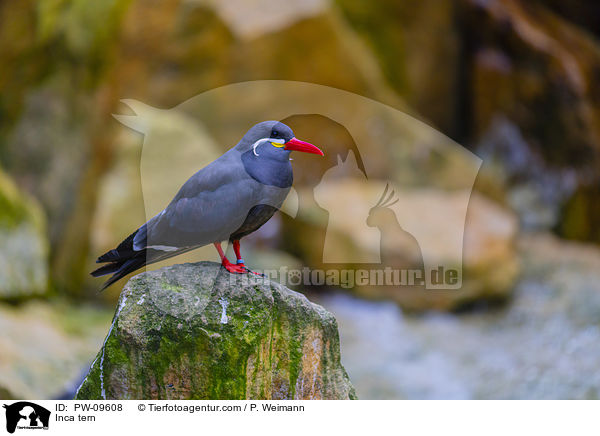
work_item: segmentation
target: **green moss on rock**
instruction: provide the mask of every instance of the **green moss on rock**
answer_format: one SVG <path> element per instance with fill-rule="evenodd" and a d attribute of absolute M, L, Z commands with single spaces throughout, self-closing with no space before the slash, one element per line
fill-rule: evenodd
<path fill-rule="evenodd" d="M 177 265 L 138 275 L 130 280 L 122 292 L 116 314 L 106 340 L 77 394 L 77 399 L 352 399 L 357 396 L 340 361 L 340 346 L 336 320 L 331 313 L 307 300 L 305 296 L 290 290 L 279 284 L 256 276 L 230 275 L 213 262 L 202 262 L 194 264 Z"/>

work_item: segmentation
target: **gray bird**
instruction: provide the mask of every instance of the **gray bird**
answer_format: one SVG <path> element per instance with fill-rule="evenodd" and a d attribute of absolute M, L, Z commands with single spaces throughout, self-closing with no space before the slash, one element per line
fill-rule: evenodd
<path fill-rule="evenodd" d="M 108 263 L 90 274 L 95 277 L 113 274 L 103 285 L 104 289 L 126 275 L 142 267 L 212 243 L 218 251 L 223 267 L 231 273 L 249 273 L 241 256 L 239 239 L 255 231 L 268 221 L 281 206 L 289 192 L 293 181 L 292 167 L 289 156 L 292 150 L 323 155 L 322 151 L 312 144 L 296 139 L 289 126 L 277 121 L 266 121 L 255 125 L 247 132 L 237 145 L 196 173 L 187 180 L 167 207 L 139 228 L 115 248 L 99 257 L 96 263 Z M 232 242 L 237 261 L 233 265 L 226 257 L 220 243 L 227 240 Z"/>

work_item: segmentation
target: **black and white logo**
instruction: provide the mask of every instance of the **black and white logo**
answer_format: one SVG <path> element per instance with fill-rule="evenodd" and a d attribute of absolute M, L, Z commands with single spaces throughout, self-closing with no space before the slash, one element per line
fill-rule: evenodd
<path fill-rule="evenodd" d="M 22 401 L 8 405 L 4 405 L 6 417 L 6 430 L 10 433 L 14 433 L 16 429 L 48 429 L 51 412 L 43 407 L 31 402 Z"/>

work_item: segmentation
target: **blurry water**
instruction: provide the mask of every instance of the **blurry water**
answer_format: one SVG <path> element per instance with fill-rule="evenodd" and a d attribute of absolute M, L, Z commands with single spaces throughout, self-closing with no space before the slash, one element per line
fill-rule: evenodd
<path fill-rule="evenodd" d="M 455 363 L 447 359 L 442 351 L 428 345 L 427 340 L 423 335 L 416 334 L 412 326 L 414 322 L 405 318 L 396 304 L 383 302 L 369 302 L 341 294 L 323 297 L 319 302 L 335 314 L 339 324 L 342 347 L 342 360 L 361 399 L 432 398 L 469 398 L 468 390 L 461 381 L 457 379 Z"/>
<path fill-rule="evenodd" d="M 569 398 L 598 398 L 600 394 L 600 373 L 597 369 L 600 362 L 600 293 L 581 284 L 575 289 L 569 289 L 568 295 L 558 294 L 552 286 L 526 281 L 517 287 L 513 304 L 504 309 L 466 314 L 431 313 L 420 316 L 406 315 L 393 303 L 367 301 L 343 294 L 322 295 L 315 300 L 335 314 L 339 325 L 343 363 L 361 399 L 370 399 Z M 585 313 L 573 313 L 573 308 L 580 312 L 586 306 Z"/>

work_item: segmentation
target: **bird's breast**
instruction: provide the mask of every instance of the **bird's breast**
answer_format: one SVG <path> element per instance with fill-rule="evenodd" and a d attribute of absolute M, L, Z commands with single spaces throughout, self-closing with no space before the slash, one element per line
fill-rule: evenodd
<path fill-rule="evenodd" d="M 291 188 L 293 181 L 293 175 L 291 163 L 287 160 L 270 159 L 266 157 L 256 156 L 250 150 L 242 154 L 241 158 L 245 172 L 253 179 L 259 183 L 268 186 L 272 186 L 280 188 Z"/>

